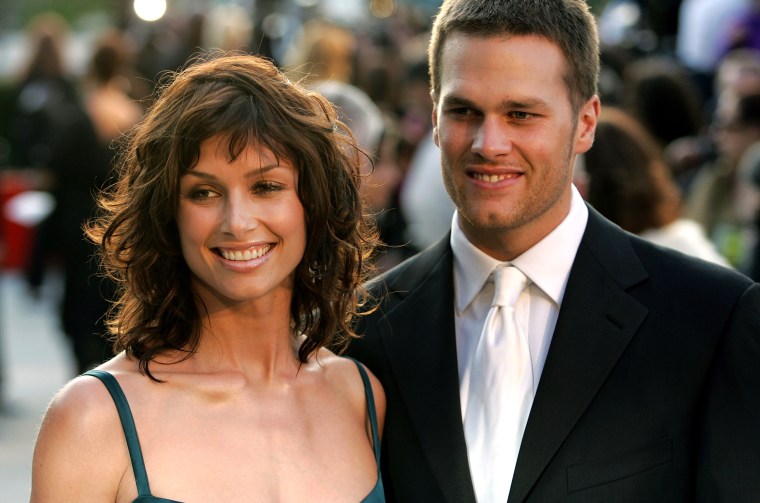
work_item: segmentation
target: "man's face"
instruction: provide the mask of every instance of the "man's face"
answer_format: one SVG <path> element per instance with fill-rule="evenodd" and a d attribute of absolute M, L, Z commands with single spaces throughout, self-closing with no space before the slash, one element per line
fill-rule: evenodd
<path fill-rule="evenodd" d="M 730 105 L 725 105 L 716 111 L 716 116 L 711 126 L 714 140 L 718 151 L 723 159 L 730 165 L 734 165 L 738 164 L 744 154 L 752 144 L 760 140 L 760 129 L 755 125 L 742 123 L 738 116 L 738 98 Z"/>
<path fill-rule="evenodd" d="M 547 40 L 536 36 L 482 37 L 453 33 L 447 38 L 441 55 L 440 94 L 435 102 L 433 116 L 435 141 L 441 149 L 443 176 L 447 190 L 459 212 L 459 224 L 471 242 L 490 255 L 501 260 L 509 260 L 533 246 L 555 228 L 566 216 L 570 208 L 572 171 L 575 155 L 591 148 L 600 101 L 594 96 L 574 114 L 564 80 L 565 60 L 559 48 Z"/>

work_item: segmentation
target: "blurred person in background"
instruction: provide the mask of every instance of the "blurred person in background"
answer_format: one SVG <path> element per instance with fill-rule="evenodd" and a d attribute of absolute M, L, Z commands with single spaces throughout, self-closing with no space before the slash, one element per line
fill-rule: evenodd
<path fill-rule="evenodd" d="M 11 148 L 17 152 L 17 166 L 39 168 L 46 174 L 46 187 L 55 200 L 53 212 L 36 227 L 34 243 L 27 266 L 26 277 L 32 293 L 36 295 L 44 282 L 46 269 L 55 266 L 63 272 L 63 293 L 57 308 L 60 318 L 60 327 L 70 344 L 79 373 L 111 357 L 110 345 L 102 338 L 106 331 L 102 319 L 105 312 L 108 293 L 96 276 L 97 266 L 92 260 L 93 248 L 86 242 L 82 227 L 86 219 L 93 215 L 94 205 L 93 192 L 107 179 L 110 168 L 110 153 L 106 144 L 101 141 L 82 98 L 80 81 L 65 70 L 63 59 L 63 24 L 56 14 L 43 14 L 31 24 L 30 33 L 37 41 L 30 66 L 19 92 L 15 127 L 18 135 Z"/>
<path fill-rule="evenodd" d="M 695 138 L 702 134 L 706 123 L 703 113 L 704 104 L 699 91 L 687 72 L 679 62 L 669 57 L 659 56 L 651 56 L 637 59 L 627 64 L 623 72 L 623 94 L 622 107 L 642 125 L 662 149 L 668 149 L 670 145 L 684 138 Z M 688 191 L 696 171 L 695 163 L 682 162 L 668 166 L 682 191 Z"/>
<path fill-rule="evenodd" d="M 56 177 L 52 192 L 56 200 L 56 207 L 47 227 L 49 251 L 58 257 L 64 274 L 64 286 L 60 309 L 62 328 L 72 341 L 77 364 L 77 373 L 83 372 L 101 363 L 112 356 L 111 344 L 107 342 L 106 313 L 114 294 L 113 284 L 101 275 L 95 255 L 96 249 L 83 235 L 84 222 L 96 215 L 95 193 L 111 181 L 113 163 L 119 148 L 118 140 L 142 117 L 142 107 L 129 95 L 132 46 L 122 31 L 108 31 L 96 40 L 84 80 L 81 87 L 85 114 L 80 118 L 80 125 L 73 125 L 66 154 L 71 161 L 64 163 L 68 168 Z"/>
<path fill-rule="evenodd" d="M 132 79 L 135 74 L 134 66 L 135 50 L 131 38 L 123 31 L 114 29 L 107 31 L 98 38 L 91 56 L 84 86 L 84 100 L 87 111 L 94 125 L 101 144 L 115 156 L 118 146 L 111 143 L 120 137 L 136 124 L 143 114 L 143 108 L 132 93 Z"/>
<path fill-rule="evenodd" d="M 52 171 L 56 169 L 51 164 L 51 158 L 66 127 L 68 116 L 75 113 L 79 103 L 77 83 L 66 67 L 64 52 L 65 47 L 68 42 L 68 24 L 60 15 L 49 12 L 36 16 L 27 26 L 26 35 L 30 49 L 29 59 L 13 94 L 10 124 L 11 138 L 11 165 L 20 168 L 40 168 Z"/>
<path fill-rule="evenodd" d="M 760 139 L 760 94 L 750 94 L 728 102 L 718 109 L 711 129 L 717 156 L 715 160 L 702 166 L 687 197 L 685 215 L 701 224 L 719 252 L 734 266 L 745 273 L 749 272 L 752 251 L 757 241 L 757 230 L 754 222 L 756 213 L 760 205 L 760 193 L 747 174 L 739 169 L 745 156 Z"/>
<path fill-rule="evenodd" d="M 712 85 L 713 97 L 702 109 L 703 127 L 697 134 L 679 138 L 664 145 L 664 156 L 687 198 L 691 189 L 691 183 L 704 166 L 714 164 L 719 155 L 710 126 L 715 117 L 724 116 L 733 109 L 739 96 L 756 93 L 760 93 L 760 52 L 748 49 L 736 49 L 720 59 Z"/>
<path fill-rule="evenodd" d="M 25 29 L 24 38 L 29 54 L 19 75 L 3 83 L 2 100 L 0 142 L 3 152 L 0 159 L 3 168 L 8 167 L 28 174 L 38 185 L 35 189 L 48 190 L 54 167 L 54 153 L 60 141 L 61 129 L 72 107 L 76 107 L 77 91 L 72 78 L 66 68 L 63 53 L 68 40 L 68 25 L 62 17 L 52 12 L 45 12 L 32 19 Z M 31 246 L 21 251 L 25 254 L 24 268 L 31 268 L 42 259 L 43 244 L 38 228 L 45 225 L 44 221 L 30 230 Z M 0 412 L 4 412 L 3 383 L 4 355 L 0 350 Z M 0 241 L 0 251 L 4 266 L 11 244 L 4 242 L 9 236 L 3 235 Z M 30 293 L 36 298 L 39 294 L 41 275 L 37 276 L 34 284 L 30 284 Z M 6 211 L 6 200 L 0 197 L 0 208 Z"/>
<path fill-rule="evenodd" d="M 284 57 L 283 66 L 291 77 L 295 80 L 308 84 L 315 81 L 328 80 L 353 84 L 355 75 L 355 59 L 357 47 L 356 35 L 349 29 L 326 20 L 318 19 L 311 19 L 304 24 L 302 35 L 290 48 Z"/>
<path fill-rule="evenodd" d="M 605 107 L 597 124 L 594 145 L 583 157 L 581 162 L 585 175 L 583 197 L 600 213 L 626 230 L 654 243 L 725 266 L 729 265 L 707 238 L 700 224 L 682 217 L 682 195 L 662 157 L 661 148 L 641 124 L 624 110 Z"/>
<path fill-rule="evenodd" d="M 742 96 L 760 93 L 760 50 L 743 48 L 731 51 L 721 59 L 715 79 L 715 90 L 716 94 L 713 106 L 710 110 L 712 119 L 717 115 L 729 114 L 736 105 L 736 101 Z"/>
<path fill-rule="evenodd" d="M 425 249 L 446 234 L 449 230 L 454 207 L 446 191 L 441 174 L 440 151 L 434 141 L 431 120 L 433 105 L 430 99 L 430 83 L 428 73 L 428 56 L 425 50 L 429 42 L 429 34 L 414 38 L 414 42 L 406 51 L 406 69 L 404 83 L 403 113 L 400 118 L 404 137 L 408 143 L 408 159 L 404 178 L 399 193 L 399 205 L 405 221 L 411 246 L 418 251 Z"/>
<path fill-rule="evenodd" d="M 441 173 L 440 151 L 431 133 L 424 137 L 417 146 L 411 158 L 399 195 L 400 207 L 406 221 L 411 245 L 418 250 L 423 250 L 436 242 L 449 231 L 455 208 L 446 190 Z"/>
<path fill-rule="evenodd" d="M 752 268 L 752 252 L 758 240 L 758 233 L 753 222 L 755 209 L 758 205 L 758 187 L 751 182 L 751 168 L 757 155 L 758 126 L 757 122 L 756 97 L 740 103 L 745 97 L 760 95 L 760 50 L 745 48 L 732 50 L 721 59 L 715 79 L 715 93 L 712 123 L 706 134 L 691 140 L 686 139 L 677 146 L 680 150 L 679 155 L 685 154 L 700 162 L 693 162 L 698 170 L 694 188 L 687 195 L 686 214 L 703 224 L 710 238 L 734 266 L 746 273 Z"/>
<path fill-rule="evenodd" d="M 173 36 L 171 44 L 164 44 L 164 49 L 157 61 L 158 70 L 150 76 L 156 80 L 162 71 L 177 71 L 186 65 L 189 58 L 205 47 L 206 35 L 208 24 L 207 14 L 197 12 L 190 14 L 179 14 L 166 23 L 171 26 Z"/>
<path fill-rule="evenodd" d="M 427 59 L 426 54 L 418 55 L 408 54 L 409 59 L 405 59 L 404 77 L 400 85 L 403 91 L 398 113 L 401 130 L 404 140 L 407 145 L 407 165 L 411 162 L 411 158 L 419 145 L 429 139 L 431 135 L 432 125 L 431 119 L 432 107 L 429 96 L 429 81 L 427 71 Z"/>
<path fill-rule="evenodd" d="M 683 67 L 675 59 L 659 56 L 650 56 L 635 60 L 627 64 L 623 72 L 623 103 L 628 112 L 640 122 L 660 145 L 664 146 L 679 138 L 699 134 L 704 123 L 702 115 L 703 102 L 699 93 Z"/>
<path fill-rule="evenodd" d="M 351 130 L 359 146 L 370 155 L 363 161 L 361 166 L 362 180 L 360 188 L 363 199 L 374 219 L 379 231 L 382 245 L 375 258 L 378 272 L 386 270 L 412 255 L 415 250 L 408 247 L 403 218 L 397 207 L 396 194 L 403 175 L 398 162 L 398 151 L 401 139 L 397 124 L 392 116 L 381 111 L 365 92 L 353 85 L 338 81 L 315 81 L 310 84 L 312 88 L 324 96 L 335 106 L 340 118 Z"/>

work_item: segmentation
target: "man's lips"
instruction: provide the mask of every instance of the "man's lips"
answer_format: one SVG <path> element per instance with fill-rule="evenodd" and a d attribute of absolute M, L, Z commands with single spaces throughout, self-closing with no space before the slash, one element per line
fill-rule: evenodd
<path fill-rule="evenodd" d="M 477 172 L 473 172 L 469 175 L 473 178 L 477 180 L 489 183 L 496 183 L 504 180 L 510 178 L 516 178 L 522 175 L 519 173 L 512 173 L 490 174 Z"/>

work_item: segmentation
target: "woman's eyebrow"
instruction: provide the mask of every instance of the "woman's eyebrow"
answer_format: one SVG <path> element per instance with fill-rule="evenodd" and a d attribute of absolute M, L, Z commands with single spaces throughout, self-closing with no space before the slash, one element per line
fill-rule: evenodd
<path fill-rule="evenodd" d="M 244 175 L 247 177 L 251 177 L 260 175 L 265 174 L 270 171 L 274 169 L 283 166 L 278 163 L 272 163 L 264 166 L 253 168 Z M 184 175 L 192 175 L 199 178 L 207 180 L 215 180 L 217 177 L 213 174 L 198 170 L 196 167 L 187 171 Z"/>

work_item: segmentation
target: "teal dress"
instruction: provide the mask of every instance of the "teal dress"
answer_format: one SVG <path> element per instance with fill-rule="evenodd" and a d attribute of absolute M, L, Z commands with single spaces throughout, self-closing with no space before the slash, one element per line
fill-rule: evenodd
<path fill-rule="evenodd" d="M 138 496 L 133 503 L 182 503 L 175 500 L 156 497 L 151 494 L 146 470 L 131 410 L 124 394 L 116 379 L 108 372 L 100 370 L 91 370 L 82 374 L 96 377 L 103 382 L 113 399 L 120 417 L 125 436 L 138 491 Z M 354 360 L 363 380 L 372 433 L 374 450 L 378 469 L 377 473 L 378 477 L 376 485 L 368 495 L 360 503 L 384 503 L 385 499 L 379 465 L 380 445 L 375 404 L 372 389 L 366 371 L 363 366 Z"/>

